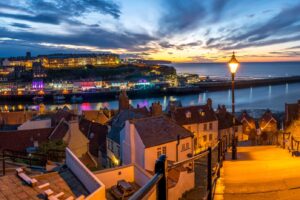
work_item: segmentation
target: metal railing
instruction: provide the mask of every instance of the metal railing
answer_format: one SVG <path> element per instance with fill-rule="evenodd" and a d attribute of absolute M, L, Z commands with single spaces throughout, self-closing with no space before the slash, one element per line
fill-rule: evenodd
<path fill-rule="evenodd" d="M 129 200 L 140 200 L 144 199 L 151 194 L 153 188 L 156 188 L 156 200 L 167 200 L 168 196 L 167 175 L 169 170 L 174 169 L 185 164 L 194 162 L 194 161 L 207 156 L 207 175 L 206 179 L 207 183 L 205 199 L 209 200 L 213 199 L 218 178 L 220 177 L 220 170 L 222 166 L 223 160 L 225 160 L 225 154 L 227 151 L 227 147 L 231 144 L 228 140 L 227 136 L 223 136 L 214 146 L 207 149 L 192 157 L 185 160 L 174 163 L 168 167 L 166 157 L 165 155 L 161 155 L 158 159 L 155 164 L 155 175 L 149 180 L 147 184 L 140 188 L 134 195 L 129 198 Z M 212 152 L 217 149 L 217 161 L 214 167 L 212 164 Z"/>
<path fill-rule="evenodd" d="M 2 156 L 1 160 L 2 164 L 2 175 L 4 176 L 6 172 L 6 161 L 10 160 L 11 161 L 15 163 L 25 164 L 29 166 L 30 167 L 36 166 L 40 166 L 42 167 L 46 166 L 47 160 L 57 161 L 58 160 L 63 160 L 65 157 L 65 151 L 56 150 L 52 150 L 52 149 L 48 151 L 48 154 L 34 153 L 30 153 L 5 149 L 6 150 L 2 150 Z"/>
<path fill-rule="evenodd" d="M 283 149 L 287 149 L 291 154 L 292 152 L 292 156 L 296 155 L 296 153 L 300 154 L 300 142 L 299 138 L 294 137 L 290 132 L 284 132 L 282 133 L 277 135 L 277 145 L 283 148 Z"/>

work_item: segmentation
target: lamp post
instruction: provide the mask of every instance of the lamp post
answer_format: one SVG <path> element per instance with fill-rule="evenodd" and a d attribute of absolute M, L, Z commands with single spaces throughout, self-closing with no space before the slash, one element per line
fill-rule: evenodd
<path fill-rule="evenodd" d="M 233 119 L 232 136 L 232 160 L 236 160 L 237 158 L 237 151 L 235 133 L 235 97 L 234 93 L 235 85 L 234 78 L 235 80 L 235 74 L 238 68 L 239 64 L 239 63 L 235 57 L 235 53 L 233 52 L 232 56 L 229 62 L 228 63 L 229 68 L 231 73 L 232 83 L 232 111 Z"/>

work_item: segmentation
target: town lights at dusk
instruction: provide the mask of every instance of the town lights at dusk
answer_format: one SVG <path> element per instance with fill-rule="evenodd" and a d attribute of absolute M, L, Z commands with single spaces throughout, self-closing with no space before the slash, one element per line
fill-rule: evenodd
<path fill-rule="evenodd" d="M 42 199 L 55 200 L 82 200 L 86 199 L 109 200 L 210 200 L 217 199 L 230 200 L 251 199 L 298 200 L 300 196 L 300 50 L 299 23 L 300 0 L 253 1 L 247 0 L 147 0 L 9 0 L 0 2 L 0 200 Z"/>

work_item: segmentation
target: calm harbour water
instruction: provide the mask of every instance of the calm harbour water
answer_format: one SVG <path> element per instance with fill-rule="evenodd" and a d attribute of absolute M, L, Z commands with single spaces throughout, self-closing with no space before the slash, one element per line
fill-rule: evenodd
<path fill-rule="evenodd" d="M 291 83 L 293 84 L 288 84 L 258 87 L 239 89 L 236 90 L 236 109 L 237 111 L 245 109 L 264 109 L 268 108 L 274 111 L 284 111 L 284 103 L 292 103 L 300 99 L 300 83 Z M 216 108 L 218 104 L 223 104 L 227 106 L 230 111 L 231 105 L 231 90 L 226 90 L 224 91 L 220 91 L 200 93 L 196 95 L 174 96 L 168 96 L 153 98 L 131 100 L 131 104 L 134 106 L 140 105 L 141 106 L 150 106 L 153 102 L 160 101 L 164 108 L 168 105 L 169 100 L 176 99 L 181 101 L 184 106 L 200 104 L 206 103 L 207 98 L 212 98 L 214 107 Z M 276 77 L 283 76 L 300 75 L 300 63 L 241 63 L 237 77 Z M 227 68 L 225 64 L 218 63 L 216 64 L 172 64 L 176 68 L 178 73 L 196 73 L 202 75 L 208 75 L 212 77 L 225 77 L 229 76 Z M 72 109 L 76 108 L 80 111 L 85 110 L 99 109 L 105 107 L 116 109 L 118 108 L 118 104 L 117 99 L 113 101 L 95 103 L 91 103 L 85 102 L 81 104 L 64 104 Z M 62 107 L 65 105 L 46 105 L 47 108 L 52 110 L 58 107 Z M 29 108 L 38 109 L 38 105 L 30 105 Z"/>

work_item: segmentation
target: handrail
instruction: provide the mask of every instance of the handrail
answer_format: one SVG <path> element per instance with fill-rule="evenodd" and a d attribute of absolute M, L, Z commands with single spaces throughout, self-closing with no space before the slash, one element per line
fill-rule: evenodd
<path fill-rule="evenodd" d="M 179 166 L 179 165 L 183 165 L 183 164 L 191 162 L 195 160 L 203 157 L 207 155 L 208 155 L 209 151 L 208 153 L 208 150 L 205 150 L 203 151 L 191 158 L 185 159 L 185 160 L 174 163 L 173 164 L 173 165 L 168 167 L 168 170 L 174 169 L 175 168 Z"/>
<path fill-rule="evenodd" d="M 131 200 L 140 200 L 144 198 L 144 197 L 148 195 L 152 188 L 156 185 L 156 195 L 157 199 L 162 200 L 167 200 L 168 192 L 166 170 L 167 172 L 167 166 L 166 155 L 161 155 L 157 160 L 155 164 L 155 174 L 146 185 L 139 189 L 133 196 L 128 199 Z"/>
<path fill-rule="evenodd" d="M 222 163 L 225 158 L 225 154 L 227 150 L 227 137 L 222 136 L 214 146 L 200 152 L 199 154 L 195 155 L 191 158 L 185 159 L 185 160 L 173 163 L 171 166 L 167 166 L 166 159 L 165 155 L 160 156 L 158 160 L 156 161 L 155 166 L 155 175 L 142 187 L 134 194 L 128 200 L 140 200 L 146 197 L 152 189 L 156 186 L 156 193 L 157 191 L 156 198 L 159 200 L 167 200 L 168 189 L 167 184 L 167 171 L 175 168 L 186 163 L 190 163 L 197 159 L 207 156 L 207 180 L 206 199 L 211 200 L 215 197 L 214 196 L 217 181 L 220 176 L 220 170 L 222 166 Z M 218 150 L 218 156 L 217 163 L 212 166 L 212 152 L 217 148 Z"/>
<path fill-rule="evenodd" d="M 149 181 L 146 185 L 139 190 L 130 197 L 129 200 L 140 200 L 144 198 L 155 186 L 160 181 L 163 176 L 163 174 L 161 173 L 156 173 Z"/>

